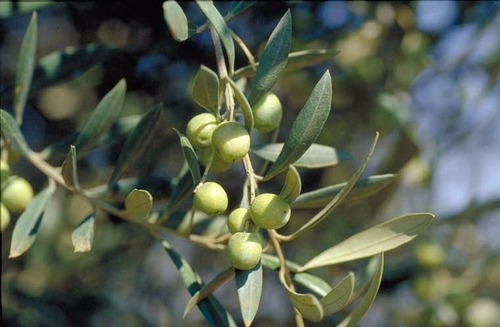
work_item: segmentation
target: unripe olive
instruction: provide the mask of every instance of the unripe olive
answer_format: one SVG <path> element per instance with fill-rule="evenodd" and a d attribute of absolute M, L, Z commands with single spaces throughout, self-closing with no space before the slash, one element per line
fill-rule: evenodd
<path fill-rule="evenodd" d="M 216 215 L 221 214 L 227 209 L 228 203 L 228 198 L 226 193 L 224 189 L 218 183 L 212 182 L 208 182 L 201 185 L 196 191 L 194 197 L 194 201 L 197 208 L 208 215 L 212 216 Z"/>
<path fill-rule="evenodd" d="M 252 108 L 254 119 L 254 127 L 258 130 L 262 132 L 270 132 L 277 128 L 281 122 L 282 116 L 282 107 L 279 98 L 273 93 L 268 92 L 264 95 Z"/>
<path fill-rule="evenodd" d="M 241 160 L 248 152 L 250 147 L 250 137 L 247 131 L 243 126 L 236 122 L 232 121 L 233 122 L 224 122 L 217 126 L 212 135 L 212 144 L 218 156 L 225 162 L 233 162 Z"/>
<path fill-rule="evenodd" d="M 257 196 L 252 202 L 250 208 L 250 214 L 253 221 L 259 227 L 266 229 L 277 229 L 283 227 L 289 220 L 291 213 L 290 205 L 282 198 L 275 194 L 268 193 L 264 193 Z"/>
<path fill-rule="evenodd" d="M 467 307 L 465 314 L 465 321 L 467 322 L 467 326 L 476 327 L 491 327 L 498 326 L 498 322 L 500 321 L 500 306 L 495 300 L 488 298 L 478 298 Z"/>
<path fill-rule="evenodd" d="M 256 234 L 241 232 L 237 232 L 231 236 L 227 245 L 227 251 L 231 264 L 236 268 L 242 270 L 247 270 L 252 268 L 256 266 L 260 259 L 262 252 L 262 247 L 259 239 Z"/>
<path fill-rule="evenodd" d="M 440 266 L 443 262 L 445 258 L 445 253 L 443 249 L 439 246 L 435 244 L 429 243 L 420 243 L 415 250 L 415 256 L 418 263 L 422 266 L 428 268 L 432 268 Z"/>
<path fill-rule="evenodd" d="M 223 161 L 215 152 L 214 155 L 211 166 L 210 170 L 214 172 L 223 172 L 229 169 L 231 165 L 231 163 Z M 197 151 L 198 158 L 201 163 L 205 166 L 206 166 L 210 157 L 212 150 L 213 149 L 210 149 L 206 150 L 201 150 Z"/>
<path fill-rule="evenodd" d="M 0 203 L 0 217 L 1 231 L 3 232 L 8 226 L 10 222 L 10 214 L 8 210 L 3 203 Z"/>
<path fill-rule="evenodd" d="M 249 212 L 248 208 L 237 208 L 231 212 L 228 218 L 227 223 L 228 228 L 231 233 L 234 234 L 238 232 L 243 232 L 245 227 L 246 219 L 250 219 Z M 253 233 L 257 233 L 259 227 L 254 224 L 250 222 L 249 228 L 248 232 Z"/>
<path fill-rule="evenodd" d="M 29 182 L 23 178 L 15 176 L 13 176 L 7 180 L 4 188 L 1 193 L 1 202 L 12 212 L 20 213 L 20 212 L 24 211 L 26 207 L 33 197 L 33 190 Z"/>
<path fill-rule="evenodd" d="M 188 122 L 186 129 L 186 135 L 190 142 L 195 148 L 202 149 L 206 149 L 210 148 L 212 140 L 212 134 L 217 126 L 217 120 L 215 116 L 209 113 L 203 113 L 195 116 Z"/>
<path fill-rule="evenodd" d="M 0 161 L 0 167 L 1 179 L 1 183 L 3 183 L 6 181 L 10 174 L 10 168 L 7 162 Z M 3 188 L 3 185 L 2 186 Z"/>

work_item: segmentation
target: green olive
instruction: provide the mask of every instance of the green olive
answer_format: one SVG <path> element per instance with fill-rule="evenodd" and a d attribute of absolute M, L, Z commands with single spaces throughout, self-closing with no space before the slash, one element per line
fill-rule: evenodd
<path fill-rule="evenodd" d="M 217 126 L 217 120 L 215 116 L 209 113 L 204 113 L 194 116 L 188 123 L 186 129 L 186 135 L 193 147 L 200 149 L 206 149 L 210 148 L 212 140 L 212 134 Z"/>
<path fill-rule="evenodd" d="M 250 136 L 245 128 L 237 122 L 231 121 L 233 122 L 224 122 L 217 126 L 212 135 L 212 144 L 218 156 L 225 162 L 233 162 L 241 160 L 248 152 L 250 147 Z"/>
<path fill-rule="evenodd" d="M 265 193 L 257 196 L 252 202 L 250 208 L 250 214 L 253 221 L 259 227 L 266 229 L 277 229 L 283 227 L 289 220 L 291 213 L 290 205 L 283 199 L 275 194 Z"/>
<path fill-rule="evenodd" d="M 10 174 L 10 168 L 8 164 L 8 163 L 1 161 L 0 164 L 1 182 L 2 183 L 4 183 L 6 181 Z M 3 184 L 2 187 L 3 189 Z"/>
<path fill-rule="evenodd" d="M 236 268 L 242 270 L 247 270 L 252 268 L 256 266 L 260 259 L 262 252 L 262 247 L 259 239 L 256 234 L 241 232 L 237 232 L 231 236 L 227 245 L 227 251 L 231 264 Z"/>
<path fill-rule="evenodd" d="M 243 232 L 245 227 L 246 219 L 250 219 L 249 212 L 248 208 L 237 208 L 231 212 L 228 218 L 227 223 L 228 228 L 231 233 L 234 234 L 238 232 Z M 250 221 L 249 228 L 249 233 L 257 233 L 259 227 L 254 224 Z"/>
<path fill-rule="evenodd" d="M 10 222 L 10 214 L 8 210 L 3 203 L 0 203 L 0 215 L 1 231 L 3 232 L 8 226 Z"/>
<path fill-rule="evenodd" d="M 196 191 L 194 197 L 194 201 L 197 208 L 208 215 L 212 216 L 216 215 L 221 214 L 227 209 L 228 203 L 228 198 L 226 193 L 224 189 L 218 183 L 212 182 L 208 182 L 201 185 Z"/>
<path fill-rule="evenodd" d="M 1 202 L 12 212 L 19 213 L 25 210 L 28 204 L 32 199 L 34 194 L 32 187 L 28 181 L 23 178 L 15 176 L 13 176 L 7 180 L 4 188 L 1 193 Z"/>
<path fill-rule="evenodd" d="M 445 258 L 445 253 L 443 249 L 439 246 L 435 244 L 431 243 L 420 243 L 416 248 L 414 253 L 417 261 L 421 266 L 428 268 L 432 268 L 440 266 L 443 262 Z"/>
<path fill-rule="evenodd" d="M 254 119 L 254 127 L 258 130 L 262 132 L 270 132 L 276 129 L 279 125 L 281 121 L 282 117 L 282 107 L 279 98 L 273 93 L 269 92 L 262 97 L 252 108 Z"/>
<path fill-rule="evenodd" d="M 231 163 L 223 161 L 215 152 L 214 154 L 214 158 L 213 158 L 211 166 L 210 171 L 217 172 L 222 172 L 226 171 L 230 168 L 231 164 Z M 211 154 L 212 150 L 213 149 L 208 149 L 210 150 L 201 150 L 197 151 L 198 158 L 201 163 L 205 166 L 207 164 Z"/>

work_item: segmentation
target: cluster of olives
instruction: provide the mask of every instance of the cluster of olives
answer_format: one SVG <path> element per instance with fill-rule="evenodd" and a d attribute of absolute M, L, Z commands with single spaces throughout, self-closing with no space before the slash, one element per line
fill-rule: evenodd
<path fill-rule="evenodd" d="M 10 168 L 8 164 L 4 162 L 0 162 L 1 176 L 1 201 L 0 205 L 1 209 L 0 213 L 1 215 L 1 232 L 10 224 L 10 212 L 19 213 L 23 212 L 26 208 L 28 204 L 32 199 L 34 194 L 31 184 L 23 178 L 16 176 L 10 176 Z"/>
<path fill-rule="evenodd" d="M 228 242 L 227 250 L 230 261 L 235 268 L 242 270 L 252 269 L 259 261 L 262 251 L 262 242 L 258 232 L 259 228 L 268 229 L 275 229 L 283 227 L 288 221 L 290 217 L 290 205 L 276 194 L 265 193 L 257 196 L 252 202 L 249 209 L 245 208 L 238 208 L 230 213 L 227 223 L 229 231 L 233 234 Z M 250 135 L 244 126 L 234 121 L 228 121 L 220 122 L 216 116 L 210 113 L 203 113 L 195 116 L 188 123 L 186 129 L 186 136 L 196 151 L 200 162 L 206 166 L 213 151 L 213 157 L 210 169 L 216 172 L 222 172 L 228 169 L 231 164 L 240 160 L 247 155 L 250 148 Z M 226 210 L 228 205 L 228 197 L 223 187 L 216 182 L 205 182 L 196 188 L 194 196 L 194 202 L 197 209 L 211 216 L 223 214 Z M 275 130 L 280 124 L 282 117 L 282 106 L 277 96 L 272 93 L 267 93 L 252 106 L 254 121 L 254 127 L 258 130 L 265 133 Z"/>

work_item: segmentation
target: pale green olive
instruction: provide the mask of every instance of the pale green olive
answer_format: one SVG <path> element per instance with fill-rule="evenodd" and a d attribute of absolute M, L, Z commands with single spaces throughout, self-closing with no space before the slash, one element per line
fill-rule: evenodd
<path fill-rule="evenodd" d="M 231 264 L 236 268 L 240 270 L 247 270 L 252 268 L 256 266 L 260 259 L 262 252 L 262 247 L 259 239 L 256 234 L 241 232 L 237 232 L 231 236 L 227 245 L 227 251 Z"/>
<path fill-rule="evenodd" d="M 0 161 L 0 169 L 1 177 L 0 182 L 3 183 L 6 181 L 10 174 L 10 168 L 7 162 Z M 2 189 L 3 188 L 3 184 L 2 185 Z"/>
<path fill-rule="evenodd" d="M 211 147 L 212 137 L 213 132 L 217 126 L 217 120 L 215 116 L 209 113 L 204 113 L 194 116 L 188 123 L 186 129 L 186 135 L 193 147 L 200 149 L 207 149 Z"/>
<path fill-rule="evenodd" d="M 231 163 L 223 161 L 215 152 L 214 155 L 210 169 L 211 171 L 216 172 L 222 172 L 226 171 L 230 168 L 231 164 Z M 213 150 L 211 149 L 207 149 L 209 150 L 201 150 L 197 151 L 198 159 L 205 167 L 207 163 Z"/>
<path fill-rule="evenodd" d="M 224 122 L 217 126 L 212 135 L 212 145 L 219 157 L 226 162 L 233 162 L 241 160 L 248 152 L 250 147 L 250 136 L 245 128 L 237 122 L 231 121 L 233 122 Z"/>
<path fill-rule="evenodd" d="M 227 209 L 228 203 L 228 198 L 226 193 L 224 189 L 218 183 L 212 182 L 206 182 L 199 187 L 196 191 L 194 197 L 194 201 L 197 208 L 208 215 L 212 216 L 216 215 L 221 214 Z"/>
<path fill-rule="evenodd" d="M 3 203 L 0 203 L 0 217 L 1 231 L 3 232 L 8 226 L 10 222 L 10 214 L 8 210 Z"/>
<path fill-rule="evenodd" d="M 254 127 L 258 130 L 262 132 L 270 132 L 277 128 L 281 122 L 282 116 L 282 107 L 279 98 L 273 93 L 269 92 L 264 95 L 259 101 L 252 106 L 252 108 L 254 119 Z"/>
<path fill-rule="evenodd" d="M 250 208 L 250 214 L 253 221 L 259 227 L 266 229 L 277 229 L 283 227 L 289 220 L 291 213 L 290 205 L 283 199 L 275 194 L 265 193 L 257 196 L 252 202 Z"/>
<path fill-rule="evenodd" d="M 247 219 L 250 219 L 249 212 L 248 208 L 237 208 L 231 212 L 228 218 L 227 223 L 228 228 L 231 233 L 234 234 L 238 232 L 243 232 L 244 230 Z M 259 227 L 254 224 L 250 221 L 249 224 L 249 228 L 248 232 L 253 233 L 257 233 Z"/>
<path fill-rule="evenodd" d="M 1 193 L 1 202 L 12 212 L 19 213 L 25 210 L 28 204 L 33 198 L 33 190 L 31 184 L 23 178 L 15 176 L 12 176 L 7 180 L 4 188 Z"/>
<path fill-rule="evenodd" d="M 428 268 L 432 268 L 440 266 L 443 262 L 445 258 L 445 253 L 443 249 L 438 245 L 431 243 L 420 243 L 416 248 L 414 253 L 417 261 L 421 266 Z"/>

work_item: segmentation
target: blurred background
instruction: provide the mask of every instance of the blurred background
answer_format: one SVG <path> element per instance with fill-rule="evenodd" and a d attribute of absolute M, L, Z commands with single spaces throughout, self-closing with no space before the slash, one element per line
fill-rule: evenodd
<path fill-rule="evenodd" d="M 323 72 L 330 68 L 333 80 L 332 112 L 317 142 L 352 153 L 353 159 L 329 169 L 301 171 L 303 192 L 346 181 L 362 160 L 376 130 L 382 137 L 365 175 L 397 173 L 396 180 L 373 197 L 338 208 L 320 227 L 321 233 L 310 232 L 285 247 L 286 256 L 300 263 L 352 234 L 396 216 L 414 212 L 431 211 L 438 217 L 425 233 L 409 244 L 388 254 L 380 294 L 360 326 L 500 326 L 500 1 L 393 1 L 389 2 L 341 1 L 315 2 L 290 1 L 286 2 L 260 2 L 228 23 L 258 58 L 278 19 L 290 8 L 293 22 L 292 51 L 326 48 L 341 51 L 334 60 L 283 76 L 273 90 L 280 98 L 286 113 L 278 139 L 283 141 L 290 126 Z M 83 126 L 98 101 L 123 77 L 127 79 L 127 96 L 122 116 L 135 120 L 160 101 L 168 108 L 165 126 L 156 145 L 142 163 L 138 174 L 175 178 L 184 164 L 174 127 L 184 132 L 186 121 L 203 110 L 192 101 L 189 87 L 200 64 L 216 69 L 212 43 L 208 32 L 198 34 L 181 44 L 173 40 L 164 21 L 161 1 L 91 2 L 4 2 L 0 2 L 0 105 L 10 111 L 9 89 L 14 79 L 20 44 L 33 10 L 38 10 L 38 58 L 70 46 L 80 46 L 95 43 L 113 47 L 101 63 L 68 81 L 40 88 L 29 98 L 22 127 L 30 146 L 38 152 Z M 164 249 L 141 229 L 102 215 L 97 218 L 93 250 L 89 253 L 73 253 L 70 234 L 90 209 L 86 201 L 59 188 L 45 216 L 35 245 L 21 258 L 8 260 L 10 241 L 16 216 L 2 235 L 2 326 L 202 326 L 207 325 L 197 308 L 182 320 L 182 314 L 189 297 Z M 275 274 L 266 269 L 263 295 L 255 326 L 293 326 L 293 312 Z M 85 188 L 105 183 L 125 139 L 118 139 L 113 144 L 91 152 L 79 163 L 80 179 Z M 228 264 L 225 255 L 193 244 L 171 234 L 169 240 L 207 282 Z M 235 164 L 226 175 L 213 175 L 234 197 L 230 202 L 237 205 L 245 172 Z M 367 260 L 317 270 L 318 274 L 332 285 L 350 271 L 361 272 Z M 22 158 L 11 165 L 13 173 L 27 178 L 38 192 L 46 178 Z M 214 293 L 241 325 L 234 282 L 229 282 Z M 316 211 L 294 210 L 288 230 L 294 230 Z M 199 26 L 205 21 L 194 3 L 181 3 L 188 17 Z M 323 322 L 309 326 L 331 326 L 343 319 L 343 313 L 327 317 Z M 264 190 L 279 191 L 283 178 L 264 185 Z M 237 50 L 236 67 L 249 64 L 242 52 Z M 216 2 L 221 12 L 226 13 L 231 3 Z M 50 161 L 60 166 L 64 157 Z"/>

